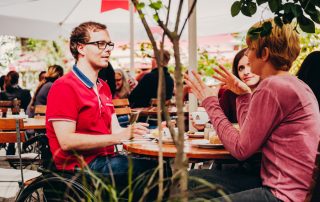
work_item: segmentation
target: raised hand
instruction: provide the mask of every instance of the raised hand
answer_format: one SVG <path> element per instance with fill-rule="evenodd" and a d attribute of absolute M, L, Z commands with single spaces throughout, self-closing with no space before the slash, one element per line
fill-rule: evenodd
<path fill-rule="evenodd" d="M 191 88 L 191 92 L 195 95 L 200 102 L 201 102 L 208 97 L 213 96 L 218 96 L 218 91 L 219 93 L 220 86 L 216 86 L 210 87 L 206 85 L 205 84 L 201 79 L 200 75 L 194 71 L 192 71 L 193 76 L 194 74 L 194 79 L 191 79 L 186 73 L 184 76 L 186 84 Z"/>
<path fill-rule="evenodd" d="M 214 68 L 215 72 L 219 75 L 215 75 L 212 77 L 222 82 L 223 86 L 221 87 L 227 88 L 232 91 L 236 94 L 240 95 L 248 93 L 251 93 L 251 89 L 243 82 L 233 74 L 230 72 L 224 67 L 220 65 L 219 66 L 219 70 L 218 68 Z"/>

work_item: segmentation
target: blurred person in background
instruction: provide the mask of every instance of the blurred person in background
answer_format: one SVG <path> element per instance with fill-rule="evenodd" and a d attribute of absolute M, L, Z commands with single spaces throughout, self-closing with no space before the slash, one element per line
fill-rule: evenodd
<path fill-rule="evenodd" d="M 41 71 L 38 76 L 38 81 L 40 82 L 44 80 L 45 79 L 46 71 Z"/>
<path fill-rule="evenodd" d="M 5 91 L 1 92 L 0 95 L 0 100 L 7 100 L 11 101 L 15 99 L 21 100 L 21 104 L 20 108 L 24 110 L 26 110 L 29 103 L 31 99 L 30 91 L 26 89 L 22 89 L 18 84 L 19 80 L 19 74 L 15 71 L 9 71 L 7 75 L 5 81 Z M 7 149 L 6 154 L 9 155 L 14 155 L 15 153 L 15 144 L 13 143 L 9 143 Z"/>
<path fill-rule="evenodd" d="M 29 90 L 25 89 L 23 89 L 18 85 L 19 81 L 19 74 L 15 71 L 9 71 L 7 75 L 5 81 L 5 91 L 0 93 L 0 100 L 13 100 L 16 98 L 19 100 L 21 100 L 21 104 L 20 108 L 26 110 L 29 103 L 31 99 L 31 95 Z"/>
<path fill-rule="evenodd" d="M 34 117 L 34 112 L 35 106 L 40 105 L 47 105 L 47 97 L 50 89 L 54 82 L 64 74 L 64 71 L 62 67 L 58 65 L 53 65 L 48 67 L 48 71 L 49 72 L 45 73 L 44 78 L 39 84 L 30 103 L 28 107 L 27 113 L 29 116 L 30 117 Z"/>
<path fill-rule="evenodd" d="M 107 67 L 100 70 L 98 74 L 98 78 L 102 79 L 103 81 L 107 82 L 108 85 L 111 91 L 112 97 L 114 97 L 116 90 L 115 73 L 113 67 L 110 62 L 109 62 Z"/>
<path fill-rule="evenodd" d="M 5 91 L 5 83 L 6 75 L 2 75 L 0 78 L 0 92 Z"/>
<path fill-rule="evenodd" d="M 127 73 L 120 69 L 116 69 L 115 72 L 116 90 L 114 97 L 114 98 L 119 99 L 128 98 L 131 91 L 136 85 L 136 81 L 132 81 L 132 78 L 129 78 L 129 76 Z"/>
<path fill-rule="evenodd" d="M 155 57 L 153 57 L 152 60 L 152 71 L 144 76 L 135 88 L 134 88 L 129 97 L 130 104 L 132 108 L 143 107 L 147 107 L 151 105 L 151 102 L 150 104 L 152 98 L 157 98 L 158 81 L 159 75 L 157 64 Z M 169 51 L 165 50 L 163 50 L 163 59 L 162 63 L 163 67 L 165 82 L 166 96 L 166 100 L 170 100 L 173 96 L 174 84 L 173 78 L 169 74 L 167 66 L 170 60 L 170 55 Z"/>
<path fill-rule="evenodd" d="M 297 77 L 301 80 L 305 82 L 311 89 L 315 95 L 317 99 L 319 106 L 320 106 L 320 58 L 320 51 L 314 51 L 307 56 L 303 62 L 297 74 Z"/>

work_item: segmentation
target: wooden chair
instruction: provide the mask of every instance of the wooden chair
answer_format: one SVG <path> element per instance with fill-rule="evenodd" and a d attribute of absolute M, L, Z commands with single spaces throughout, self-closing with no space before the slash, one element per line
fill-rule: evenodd
<path fill-rule="evenodd" d="M 157 115 L 148 115 L 146 121 L 147 123 L 151 122 L 152 123 L 156 123 L 157 121 Z M 158 99 L 154 98 L 152 98 L 150 102 L 152 108 L 153 107 L 157 107 L 158 105 Z M 166 100 L 165 103 L 165 104 L 168 108 L 171 104 L 171 101 L 170 100 Z"/>
<path fill-rule="evenodd" d="M 152 107 L 156 107 L 158 104 L 157 105 L 158 99 L 152 98 L 151 101 L 151 105 Z M 171 101 L 172 100 L 166 100 L 165 103 L 166 106 L 170 106 L 172 104 Z"/>
<path fill-rule="evenodd" d="M 129 100 L 127 99 L 113 99 L 112 101 L 115 108 L 115 111 L 117 116 L 124 115 L 130 115 L 131 111 L 131 108 L 129 106 Z"/>
<path fill-rule="evenodd" d="M 4 115 L 6 114 L 8 109 L 10 108 L 12 109 L 12 113 L 17 114 L 21 111 L 20 110 L 21 100 L 5 101 L 1 100 L 3 101 L 0 101 L 0 109 Z"/>
<path fill-rule="evenodd" d="M 36 105 L 35 108 L 35 115 L 45 115 L 46 113 L 46 105 Z"/>
<path fill-rule="evenodd" d="M 316 158 L 315 163 L 315 167 L 313 171 L 312 180 L 310 188 L 305 200 L 305 202 L 319 202 L 320 200 L 320 141 L 319 143 Z"/>
<path fill-rule="evenodd" d="M 14 181 L 13 182 L 19 182 L 21 187 L 23 185 L 24 180 L 22 167 L 21 150 L 21 142 L 25 142 L 25 136 L 24 132 L 20 131 L 20 127 L 21 129 L 23 127 L 23 123 L 22 119 L 4 119 L 0 118 L 0 143 L 18 143 L 18 151 L 20 167 L 21 175 L 21 180 L 17 181 L 12 180 Z M 13 181 L 6 181 L 8 182 L 12 182 Z"/>

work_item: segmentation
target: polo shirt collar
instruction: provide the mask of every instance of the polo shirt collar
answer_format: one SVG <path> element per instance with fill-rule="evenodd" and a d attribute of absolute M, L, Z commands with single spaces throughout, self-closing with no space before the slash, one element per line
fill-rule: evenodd
<path fill-rule="evenodd" d="M 94 84 L 91 80 L 90 82 L 90 79 L 82 72 L 81 71 L 77 66 L 75 63 L 73 66 L 72 72 L 73 70 L 73 72 L 79 79 L 81 81 L 89 88 L 93 88 Z M 99 79 L 97 79 L 97 83 L 99 83 Z"/>

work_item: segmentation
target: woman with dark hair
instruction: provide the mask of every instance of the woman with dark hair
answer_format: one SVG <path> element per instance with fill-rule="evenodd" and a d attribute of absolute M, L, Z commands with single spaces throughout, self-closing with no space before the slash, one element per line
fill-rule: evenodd
<path fill-rule="evenodd" d="M 298 70 L 297 76 L 300 80 L 304 81 L 311 89 L 315 95 L 317 99 L 319 105 L 320 107 L 320 84 L 319 80 L 320 74 L 320 51 L 315 51 L 311 53 L 305 58 L 305 59 L 302 64 L 299 71 Z"/>
<path fill-rule="evenodd" d="M 34 107 L 37 105 L 46 105 L 47 103 L 47 97 L 50 89 L 55 80 L 56 80 L 62 76 L 63 76 L 64 72 L 63 68 L 61 66 L 57 65 L 53 65 L 48 67 L 48 71 L 45 76 L 45 79 L 40 82 L 30 103 L 28 107 L 27 114 L 31 117 L 35 116 L 34 115 Z"/>
<path fill-rule="evenodd" d="M 240 50 L 236 55 L 233 61 L 232 67 L 232 71 L 234 75 L 246 84 L 253 90 L 256 88 L 260 80 L 259 76 L 251 72 L 251 68 L 248 64 L 248 59 L 246 55 L 244 54 L 247 49 L 247 48 Z M 220 105 L 225 114 L 229 121 L 233 123 L 237 123 L 236 106 L 236 99 L 237 95 L 230 90 L 226 89 L 222 94 L 219 100 Z"/>
<path fill-rule="evenodd" d="M 256 88 L 259 83 L 260 79 L 259 75 L 254 74 L 251 72 L 251 68 L 248 64 L 248 59 L 246 55 L 244 54 L 247 49 L 247 48 L 241 50 L 235 55 L 232 66 L 232 70 L 233 74 L 247 85 L 249 86 L 252 91 Z M 238 123 L 237 118 L 236 101 L 237 95 L 230 90 L 228 89 L 226 90 L 220 89 L 219 94 L 222 94 L 219 98 L 219 103 L 221 108 L 228 119 L 231 123 Z M 193 126 L 198 130 L 203 130 L 205 126 L 204 124 L 199 125 L 193 122 Z"/>

